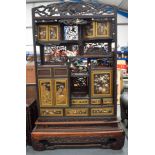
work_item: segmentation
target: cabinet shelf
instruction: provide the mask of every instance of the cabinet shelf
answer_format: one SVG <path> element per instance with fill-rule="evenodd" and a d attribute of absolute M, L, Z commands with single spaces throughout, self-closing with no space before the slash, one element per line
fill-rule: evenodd
<path fill-rule="evenodd" d="M 111 54 L 107 55 L 98 55 L 95 54 L 91 55 L 84 55 L 78 56 L 68 57 L 69 59 L 78 58 L 102 58 L 107 57 L 105 58 L 109 57 L 112 57 L 112 54 L 110 55 Z"/>
<path fill-rule="evenodd" d="M 71 97 L 71 99 L 89 99 L 89 96 L 87 95 L 79 95 L 79 96 L 72 94 Z"/>
<path fill-rule="evenodd" d="M 90 75 L 87 73 L 71 73 L 71 77 L 81 77 L 85 76 L 88 77 Z"/>
<path fill-rule="evenodd" d="M 100 104 L 97 105 L 93 104 L 95 105 L 91 104 L 72 104 L 71 107 L 76 108 L 80 107 L 89 108 L 102 108 L 113 107 L 113 103 L 112 105 Z M 84 99 L 84 98 L 83 97 L 83 99 Z M 86 99 L 86 98 L 85 97 L 85 99 Z"/>
<path fill-rule="evenodd" d="M 97 42 L 112 42 L 113 40 L 113 38 L 86 38 L 88 39 L 84 39 L 82 40 L 86 43 Z"/>
<path fill-rule="evenodd" d="M 55 45 L 63 45 L 74 44 L 72 45 L 77 44 L 79 44 L 79 41 L 77 40 L 61 40 L 59 41 L 36 41 L 36 45 L 42 45 L 46 46 L 50 45 L 48 46 Z"/>
<path fill-rule="evenodd" d="M 85 43 L 93 43 L 108 42 L 112 42 L 113 40 L 113 38 L 87 38 L 89 39 L 77 40 L 66 40 L 52 41 L 41 41 L 37 40 L 36 43 L 36 45 L 59 45 L 74 44 L 78 44 L 82 42 Z"/>

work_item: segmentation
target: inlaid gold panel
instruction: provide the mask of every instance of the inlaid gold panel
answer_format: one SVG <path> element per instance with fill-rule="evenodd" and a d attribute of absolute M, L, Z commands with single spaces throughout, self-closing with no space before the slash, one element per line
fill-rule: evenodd
<path fill-rule="evenodd" d="M 112 82 L 113 78 L 112 80 L 113 71 L 111 70 L 99 70 L 95 71 L 92 71 L 91 74 L 91 79 L 92 83 L 91 88 L 91 96 L 94 97 L 112 97 L 112 84 L 113 80 Z"/>
<path fill-rule="evenodd" d="M 39 25 L 38 28 L 38 40 L 43 41 L 48 41 L 48 25 Z"/>
<path fill-rule="evenodd" d="M 111 98 L 103 98 L 103 104 L 113 104 L 113 99 Z"/>
<path fill-rule="evenodd" d="M 84 26 L 84 32 L 83 30 L 84 34 L 84 38 L 94 38 L 95 36 L 95 22 L 91 22 L 90 24 Z"/>
<path fill-rule="evenodd" d="M 59 39 L 59 32 L 60 30 L 59 25 L 49 25 L 49 32 L 48 30 L 49 34 L 48 32 L 49 36 L 49 41 L 58 41 Z"/>
<path fill-rule="evenodd" d="M 101 99 L 91 99 L 91 104 L 101 104 Z"/>
<path fill-rule="evenodd" d="M 49 79 L 40 79 L 39 81 L 38 79 L 39 87 L 39 92 L 40 106 L 43 107 L 49 107 L 53 106 L 53 102 L 52 87 L 52 81 Z"/>
<path fill-rule="evenodd" d="M 63 116 L 63 109 L 40 109 L 41 116 Z"/>
<path fill-rule="evenodd" d="M 101 38 L 101 37 L 105 38 L 109 38 L 111 34 L 110 35 L 111 23 L 108 21 L 102 21 L 100 22 L 92 22 L 87 25 L 85 25 L 83 30 L 84 34 L 84 38 L 92 38 L 97 37 Z"/>
<path fill-rule="evenodd" d="M 54 82 L 54 87 L 55 101 L 55 106 L 61 106 L 65 107 L 68 106 L 68 80 L 66 79 L 55 79 Z"/>
<path fill-rule="evenodd" d="M 68 108 L 70 109 L 65 109 L 65 115 L 68 116 L 88 116 L 88 108 Z"/>
<path fill-rule="evenodd" d="M 77 105 L 85 104 L 89 104 L 89 100 L 87 99 L 72 99 L 72 104 L 79 104 Z"/>
<path fill-rule="evenodd" d="M 94 32 L 96 32 L 95 36 L 98 37 L 106 37 L 104 38 L 110 37 L 110 22 L 106 21 L 102 22 L 96 22 L 95 29 L 96 27 L 96 31 Z"/>
<path fill-rule="evenodd" d="M 91 116 L 107 116 L 115 114 L 114 113 L 114 108 L 112 107 L 107 107 L 105 108 L 92 108 L 91 111 Z"/>

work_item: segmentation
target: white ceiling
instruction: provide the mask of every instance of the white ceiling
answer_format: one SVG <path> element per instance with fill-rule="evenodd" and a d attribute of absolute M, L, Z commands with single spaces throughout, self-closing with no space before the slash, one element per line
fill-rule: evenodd
<path fill-rule="evenodd" d="M 98 2 L 108 4 L 114 5 L 118 7 L 119 9 L 123 10 L 128 11 L 128 0 L 84 0 L 82 1 L 91 2 Z M 27 3 L 35 3 L 33 2 L 37 3 L 46 2 L 50 2 L 52 3 L 55 2 L 53 3 L 58 2 L 73 1 L 79 1 L 77 0 L 26 0 Z"/>

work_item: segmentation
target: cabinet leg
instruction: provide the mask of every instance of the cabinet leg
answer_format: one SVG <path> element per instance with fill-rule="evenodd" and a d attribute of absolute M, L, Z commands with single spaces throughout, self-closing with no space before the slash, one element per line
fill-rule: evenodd
<path fill-rule="evenodd" d="M 117 138 L 117 140 L 113 145 L 112 143 L 111 149 L 115 150 L 119 150 L 123 148 L 125 139 L 125 134 L 124 136 L 122 135 L 121 137 Z"/>
<path fill-rule="evenodd" d="M 33 139 L 32 144 L 32 146 L 34 150 L 38 151 L 42 151 L 46 149 L 45 148 L 44 144 L 43 144 L 40 142 L 35 140 L 35 142 Z"/>

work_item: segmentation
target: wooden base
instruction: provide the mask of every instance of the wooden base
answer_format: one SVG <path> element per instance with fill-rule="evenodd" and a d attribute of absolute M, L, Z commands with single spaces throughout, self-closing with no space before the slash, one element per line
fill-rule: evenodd
<path fill-rule="evenodd" d="M 108 122 L 102 121 L 97 121 L 67 122 L 40 122 L 36 121 L 36 126 L 31 135 L 32 139 L 32 145 L 34 149 L 40 151 L 48 149 L 65 148 L 70 147 L 68 148 L 79 147 L 101 147 L 107 149 L 111 149 L 118 150 L 122 148 L 124 144 L 125 136 L 125 134 L 118 121 L 106 121 Z"/>

